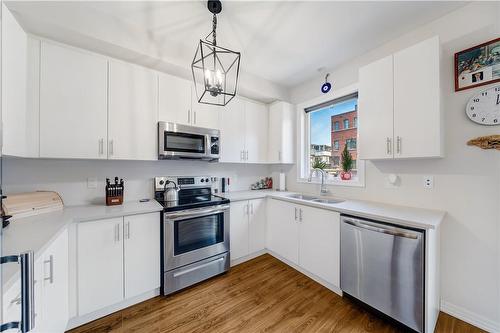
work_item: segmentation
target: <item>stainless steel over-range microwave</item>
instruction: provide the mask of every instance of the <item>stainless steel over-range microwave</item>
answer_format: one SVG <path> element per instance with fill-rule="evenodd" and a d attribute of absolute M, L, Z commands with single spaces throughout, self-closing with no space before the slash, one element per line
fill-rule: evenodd
<path fill-rule="evenodd" d="M 210 161 L 217 161 L 219 158 L 220 144 L 220 131 L 215 129 L 210 129 L 185 125 L 169 122 L 158 122 L 158 137 L 159 159 L 198 159 Z"/>

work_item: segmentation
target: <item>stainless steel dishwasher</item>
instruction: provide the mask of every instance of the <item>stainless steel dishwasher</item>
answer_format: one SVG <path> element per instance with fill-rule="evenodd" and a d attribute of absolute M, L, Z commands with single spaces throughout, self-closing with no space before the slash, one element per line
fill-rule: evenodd
<path fill-rule="evenodd" d="M 341 289 L 346 293 L 419 332 L 424 332 L 424 253 L 425 243 L 423 231 L 415 230 L 348 216 L 341 216 Z"/>

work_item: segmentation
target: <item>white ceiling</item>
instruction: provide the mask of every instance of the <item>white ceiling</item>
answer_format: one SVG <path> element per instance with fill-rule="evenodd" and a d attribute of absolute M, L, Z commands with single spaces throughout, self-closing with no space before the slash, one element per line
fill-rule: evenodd
<path fill-rule="evenodd" d="M 218 45 L 242 52 L 242 71 L 252 74 L 285 87 L 292 87 L 316 75 L 318 68 L 334 68 L 421 25 L 436 19 L 466 4 L 465 2 L 423 2 L 415 1 L 393 2 L 288 2 L 223 1 L 223 12 L 218 17 Z M 123 30 L 129 40 L 137 39 L 138 46 L 148 44 L 146 50 L 162 50 L 158 53 L 167 59 L 177 59 L 183 67 L 190 65 L 198 39 L 205 37 L 211 31 L 211 15 L 206 8 L 206 1 L 166 2 L 131 2 L 115 1 L 87 2 L 37 2 L 9 3 L 20 15 L 26 14 L 41 20 L 45 18 L 60 27 L 67 26 L 69 18 L 79 16 L 90 24 L 100 24 L 99 29 L 106 30 L 108 24 L 120 24 L 128 29 Z M 83 24 L 67 27 L 75 36 L 88 34 L 89 28 Z M 110 19 L 97 21 L 92 20 L 96 13 Z M 37 25 L 28 25 L 30 30 L 37 34 Z"/>

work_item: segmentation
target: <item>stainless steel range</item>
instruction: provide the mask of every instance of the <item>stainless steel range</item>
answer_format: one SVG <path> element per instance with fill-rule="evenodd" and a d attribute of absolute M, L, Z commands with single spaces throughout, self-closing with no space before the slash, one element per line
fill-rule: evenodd
<path fill-rule="evenodd" d="M 184 288 L 229 270 L 230 259 L 229 244 L 229 200 L 212 194 L 212 185 L 215 181 L 213 177 L 203 176 L 187 177 L 155 177 L 155 199 L 165 207 L 162 219 L 162 294 L 167 295 Z M 174 196 L 165 194 L 174 190 L 178 190 L 178 195 Z"/>

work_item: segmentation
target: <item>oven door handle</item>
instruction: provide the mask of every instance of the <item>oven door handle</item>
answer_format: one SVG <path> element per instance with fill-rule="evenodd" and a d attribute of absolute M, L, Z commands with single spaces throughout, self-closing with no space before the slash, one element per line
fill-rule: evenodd
<path fill-rule="evenodd" d="M 178 212 L 168 213 L 165 214 L 165 218 L 169 219 L 170 220 L 174 220 L 182 218 L 186 218 L 202 216 L 215 214 L 222 213 L 227 209 L 229 208 L 228 204 L 223 206 L 217 206 L 216 208 L 206 209 L 187 210 Z"/>

